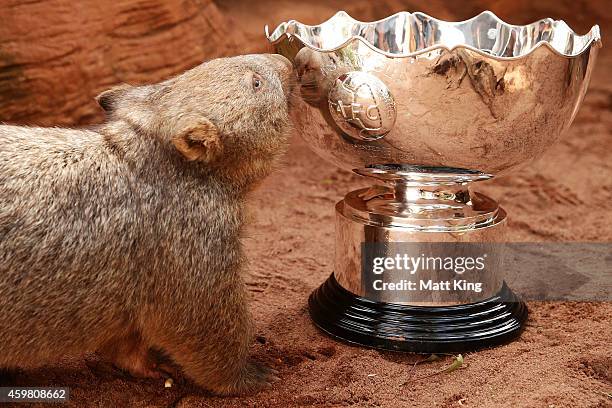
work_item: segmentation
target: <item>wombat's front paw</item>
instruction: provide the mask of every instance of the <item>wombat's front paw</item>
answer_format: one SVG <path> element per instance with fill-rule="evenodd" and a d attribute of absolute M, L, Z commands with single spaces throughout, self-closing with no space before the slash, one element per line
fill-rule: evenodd
<path fill-rule="evenodd" d="M 84 360 L 91 372 L 100 377 L 122 377 L 145 378 L 157 379 L 161 377 L 162 372 L 155 370 L 155 365 L 145 366 L 138 364 L 133 364 L 130 362 L 121 362 L 104 360 L 91 358 Z"/>
<path fill-rule="evenodd" d="M 219 390 L 218 393 L 225 395 L 241 395 L 253 393 L 269 386 L 280 378 L 277 377 L 278 371 L 267 366 L 262 363 L 253 361 L 249 361 L 235 382 L 225 389 L 223 390 Z"/>

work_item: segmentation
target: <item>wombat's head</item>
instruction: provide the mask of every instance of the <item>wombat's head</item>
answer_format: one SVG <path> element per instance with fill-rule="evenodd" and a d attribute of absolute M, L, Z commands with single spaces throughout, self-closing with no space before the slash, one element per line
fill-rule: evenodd
<path fill-rule="evenodd" d="M 283 152 L 287 141 L 287 130 L 289 123 L 288 102 L 293 82 L 291 62 L 279 55 L 247 55 L 208 61 L 176 77 L 155 85 L 135 87 L 123 86 L 104 92 L 98 96 L 97 101 L 107 113 L 110 120 L 123 120 L 140 132 L 159 138 L 176 148 L 193 165 L 202 165 L 225 169 L 237 176 L 255 176 L 251 172 L 267 172 L 273 158 Z"/>

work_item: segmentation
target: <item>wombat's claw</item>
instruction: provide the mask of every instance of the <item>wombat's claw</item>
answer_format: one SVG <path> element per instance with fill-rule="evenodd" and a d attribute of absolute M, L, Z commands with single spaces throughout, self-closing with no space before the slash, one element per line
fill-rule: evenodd
<path fill-rule="evenodd" d="M 248 364 L 241 379 L 236 384 L 236 392 L 240 394 L 257 392 L 262 389 L 270 387 L 272 383 L 278 380 L 278 371 L 269 367 L 264 364 L 259 362 L 251 361 Z"/>
<path fill-rule="evenodd" d="M 163 363 L 159 363 L 155 366 L 155 370 L 159 373 L 161 377 L 166 378 L 173 378 L 174 383 L 178 384 L 183 383 L 184 377 L 180 369 L 170 364 Z"/>
<path fill-rule="evenodd" d="M 124 374 L 137 379 L 146 379 L 144 378 L 153 379 L 157 379 L 161 378 L 164 374 L 160 370 L 156 369 L 155 365 L 135 365 L 125 366 L 114 364 L 117 370 L 119 370 L 124 373 Z"/>
<path fill-rule="evenodd" d="M 278 376 L 279 375 L 279 371 L 273 368 L 265 366 L 263 366 L 266 373 L 267 383 L 271 383 L 275 382 L 280 379 Z"/>
<path fill-rule="evenodd" d="M 93 374 L 99 377 L 105 377 L 109 376 L 112 377 L 123 376 L 127 373 L 125 371 L 119 368 L 114 364 L 110 362 L 106 361 L 95 360 L 87 358 L 86 357 L 85 362 L 86 365 Z"/>
<path fill-rule="evenodd" d="M 152 348 L 149 352 L 148 358 L 152 363 L 151 368 L 159 373 L 161 377 L 166 378 L 172 378 L 175 383 L 179 383 L 183 382 L 184 378 L 183 372 L 180 367 L 175 364 L 168 355 L 161 351 Z"/>
<path fill-rule="evenodd" d="M 132 377 L 137 378 L 142 378 L 157 379 L 162 378 L 162 373 L 159 371 L 155 370 L 143 369 L 144 370 L 134 371 L 128 371 L 128 372 Z"/>

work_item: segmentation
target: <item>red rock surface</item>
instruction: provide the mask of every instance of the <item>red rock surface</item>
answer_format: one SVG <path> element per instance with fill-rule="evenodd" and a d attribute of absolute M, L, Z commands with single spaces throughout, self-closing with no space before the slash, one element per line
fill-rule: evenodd
<path fill-rule="evenodd" d="M 294 138 L 284 168 L 269 178 L 253 196 L 252 205 L 256 217 L 246 244 L 252 262 L 248 282 L 259 337 L 252 348 L 255 356 L 280 370 L 280 381 L 257 395 L 239 398 L 218 398 L 180 382 L 166 390 L 162 381 L 134 380 L 89 367 L 83 360 L 64 362 L 57 366 L 11 373 L 4 377 L 23 385 L 61 384 L 72 388 L 72 407 L 142 407 L 291 407 L 295 406 L 422 407 L 611 407 L 612 372 L 612 303 L 531 302 L 528 326 L 519 340 L 505 346 L 465 355 L 464 367 L 452 373 L 419 379 L 449 364 L 449 360 L 411 367 L 422 356 L 377 351 L 354 347 L 331 340 L 312 326 L 306 308 L 307 295 L 331 273 L 333 249 L 333 205 L 348 191 L 368 184 L 365 180 L 339 170 L 313 155 L 299 138 Z M 577 30 L 584 33 L 595 21 L 603 26 L 604 48 L 583 106 L 568 134 L 543 157 L 519 173 L 489 183 L 480 189 L 499 200 L 509 213 L 509 239 L 516 241 L 612 241 L 612 113 L 611 52 L 605 47 L 612 20 L 609 2 L 529 1 L 405 2 L 388 0 L 383 2 L 330 2 L 244 1 L 211 3 L 183 2 L 181 7 L 204 7 L 198 17 L 187 21 L 189 29 L 158 38 L 133 27 L 124 29 L 135 38 L 106 38 L 96 47 L 83 49 L 55 60 L 52 55 L 64 55 L 70 48 L 55 49 L 45 35 L 27 37 L 34 54 L 29 60 L 23 43 L 12 51 L 32 76 L 6 89 L 6 64 L 0 70 L 0 119 L 25 122 L 62 123 L 94 120 L 91 96 L 114 82 L 155 80 L 194 64 L 201 58 L 225 53 L 266 51 L 262 26 L 293 18 L 316 24 L 343 7 L 359 19 L 381 18 L 398 10 L 421 10 L 441 18 L 467 18 L 484 9 L 491 9 L 509 22 L 526 23 L 547 15 L 564 19 Z M 88 19 L 83 5 L 53 17 L 65 30 Z M 107 49 L 116 49 L 115 40 L 123 44 L 115 54 L 117 71 L 97 76 L 94 69 L 108 70 L 108 60 L 95 60 Z M 163 57 L 135 45 L 152 37 L 166 52 Z M 59 69 L 55 64 L 63 64 L 66 75 L 45 88 L 49 70 Z M 8 35 L 20 39 L 0 25 L 0 55 L 4 65 Z M 54 95 L 72 94 L 53 113 Z M 7 102 L 7 89 L 18 94 L 23 96 Z M 167 13 L 165 19 L 180 20 L 177 14 Z M 73 64 L 94 60 L 99 62 L 84 63 L 88 70 Z M 47 16 L 47 31 L 56 27 Z M 227 20 L 231 25 L 218 27 L 218 22 Z M 140 55 L 120 57 L 126 51 Z M 237 50 L 231 48 L 233 41 L 241 45 Z M 25 25 L 30 17 L 20 16 Z M 134 10 L 134 16 L 145 16 Z"/>
<path fill-rule="evenodd" d="M 191 1 L 155 0 L 129 0 L 107 1 L 83 0 L 76 2 L 62 0 L 34 1 L 2 0 L 0 4 L 0 121 L 45 125 L 85 123 L 103 119 L 99 109 L 93 99 L 99 92 L 119 83 L 140 83 L 153 82 L 183 71 L 212 56 L 234 54 L 238 52 L 239 35 L 228 36 L 231 30 L 225 17 L 211 0 Z"/>

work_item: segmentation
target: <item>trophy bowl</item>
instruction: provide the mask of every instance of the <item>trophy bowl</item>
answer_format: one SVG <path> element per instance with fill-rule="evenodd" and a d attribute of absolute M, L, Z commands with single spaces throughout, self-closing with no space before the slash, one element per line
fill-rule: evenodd
<path fill-rule="evenodd" d="M 525 26 L 509 25 L 488 11 L 462 22 L 446 22 L 421 13 L 401 12 L 376 22 L 360 22 L 341 11 L 320 25 L 306 25 L 293 20 L 281 24 L 267 36 L 278 52 L 293 63 L 300 89 L 293 97 L 293 120 L 297 131 L 317 154 L 337 166 L 371 178 L 378 183 L 371 187 L 350 192 L 336 206 L 336 248 L 333 275 L 309 297 L 311 317 L 321 329 L 345 340 L 369 346 L 399 350 L 429 352 L 467 350 L 498 344 L 518 336 L 528 313 L 525 306 L 505 284 L 503 276 L 503 248 L 506 213 L 494 200 L 472 190 L 471 183 L 520 170 L 521 166 L 542 154 L 571 125 L 585 94 L 601 42 L 598 25 L 584 35 L 578 35 L 563 21 L 547 18 Z M 398 259 L 408 255 L 438 254 L 464 258 L 487 249 L 487 268 L 461 276 L 469 282 L 482 285 L 482 291 L 448 290 L 408 290 L 409 280 L 442 283 L 455 275 L 439 265 L 409 275 L 396 264 L 379 273 L 374 264 L 377 259 Z"/>

